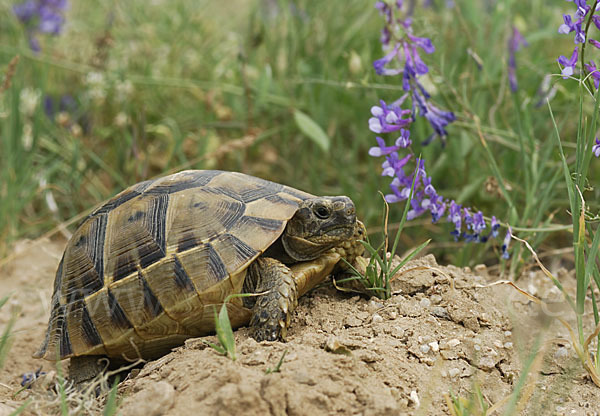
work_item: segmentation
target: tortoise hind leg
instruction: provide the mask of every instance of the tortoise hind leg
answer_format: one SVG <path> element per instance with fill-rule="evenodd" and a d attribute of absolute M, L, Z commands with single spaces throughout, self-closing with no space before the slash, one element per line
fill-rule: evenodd
<path fill-rule="evenodd" d="M 291 314 L 297 305 L 297 285 L 292 271 L 280 261 L 266 257 L 257 259 L 249 268 L 244 284 L 244 293 L 255 293 L 268 292 L 263 295 L 247 297 L 243 299 L 245 307 L 252 308 L 252 315 L 249 326 L 253 329 L 253 337 L 258 341 L 272 341 L 285 339 L 290 320 Z"/>
<path fill-rule="evenodd" d="M 83 356 L 73 357 L 70 359 L 69 372 L 69 379 L 73 381 L 77 385 L 81 385 L 81 384 L 92 380 L 104 371 L 107 367 L 106 357 L 101 355 L 90 355 L 88 356 Z"/>

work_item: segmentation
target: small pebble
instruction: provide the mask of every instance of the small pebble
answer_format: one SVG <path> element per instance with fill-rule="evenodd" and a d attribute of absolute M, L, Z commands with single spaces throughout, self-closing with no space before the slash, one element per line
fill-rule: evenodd
<path fill-rule="evenodd" d="M 410 394 L 410 399 L 414 404 L 415 408 L 419 408 L 420 404 L 420 400 L 416 391 L 414 389 Z"/>
<path fill-rule="evenodd" d="M 567 357 L 568 357 L 569 353 L 567 349 L 563 346 L 562 346 L 558 348 L 554 354 L 554 358 L 557 359 L 563 359 Z"/>
<path fill-rule="evenodd" d="M 511 342 L 505 342 L 507 343 L 503 343 L 505 344 L 503 345 L 505 349 L 512 349 L 513 345 L 513 343 Z"/>
<path fill-rule="evenodd" d="M 437 294 L 434 294 L 430 296 L 430 299 L 433 304 L 437 304 L 441 303 L 443 297 Z"/>
<path fill-rule="evenodd" d="M 462 342 L 458 339 L 454 338 L 455 339 L 450 339 L 447 343 L 448 348 L 452 348 L 457 346 Z"/>
<path fill-rule="evenodd" d="M 420 346 L 420 350 L 423 354 L 427 354 L 430 351 L 431 347 L 429 345 L 425 344 Z"/>
<path fill-rule="evenodd" d="M 512 332 L 510 331 L 505 331 L 504 334 L 505 337 L 510 337 L 512 334 Z"/>
<path fill-rule="evenodd" d="M 383 306 L 383 304 L 374 300 L 370 300 L 372 301 L 369 301 L 367 309 L 369 310 L 367 311 L 373 312 L 382 308 Z"/>
<path fill-rule="evenodd" d="M 460 370 L 457 368 L 452 368 L 448 371 L 448 375 L 452 378 L 453 378 L 457 376 L 460 374 Z"/>
<path fill-rule="evenodd" d="M 378 314 L 374 314 L 372 318 L 372 322 L 375 323 L 380 323 L 384 320 L 382 316 Z"/>
<path fill-rule="evenodd" d="M 438 352 L 439 350 L 439 345 L 437 341 L 434 341 L 428 344 L 432 351 L 434 352 Z"/>
<path fill-rule="evenodd" d="M 421 299 L 420 304 L 421 307 L 424 308 L 429 308 L 431 305 L 431 301 L 429 299 L 425 297 L 426 298 Z"/>
<path fill-rule="evenodd" d="M 431 314 L 438 317 L 446 319 L 449 319 L 449 315 L 446 309 L 446 308 L 439 306 L 434 306 L 431 310 Z"/>
<path fill-rule="evenodd" d="M 491 370 L 495 367 L 495 363 L 494 359 L 490 356 L 484 356 L 486 357 L 482 357 L 479 361 L 479 367 L 484 370 Z"/>
<path fill-rule="evenodd" d="M 393 320 L 397 318 L 397 312 L 393 310 L 389 312 L 389 316 L 391 320 Z"/>

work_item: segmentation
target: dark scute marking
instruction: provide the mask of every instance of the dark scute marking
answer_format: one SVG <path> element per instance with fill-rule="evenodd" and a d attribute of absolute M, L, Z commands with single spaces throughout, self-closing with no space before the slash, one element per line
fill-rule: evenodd
<path fill-rule="evenodd" d="M 144 277 L 139 273 L 138 277 L 141 281 L 144 293 L 144 307 L 150 316 L 155 317 L 159 315 L 163 312 L 162 306 L 157 298 L 151 290 L 146 281 Z"/>
<path fill-rule="evenodd" d="M 255 225 L 267 231 L 274 231 L 279 230 L 283 222 L 278 220 L 249 216 L 244 216 L 241 221 L 246 221 Z"/>
<path fill-rule="evenodd" d="M 54 294 L 58 293 L 62 284 L 63 272 L 64 256 L 64 252 L 63 255 L 59 264 L 57 270 L 54 283 Z"/>
<path fill-rule="evenodd" d="M 82 289 L 78 288 L 75 288 L 69 291 L 66 291 L 65 297 L 66 295 L 66 304 L 71 304 L 79 301 L 85 297 L 86 295 Z"/>
<path fill-rule="evenodd" d="M 208 264 L 211 272 L 216 280 L 221 280 L 227 277 L 228 274 L 224 263 L 219 255 L 209 242 L 208 244 L 207 242 L 206 247 L 208 254 Z"/>
<path fill-rule="evenodd" d="M 267 200 L 275 203 L 295 206 L 297 207 L 298 206 L 298 202 L 290 199 L 284 198 L 278 195 L 271 195 L 264 198 Z"/>
<path fill-rule="evenodd" d="M 136 261 L 132 259 L 130 255 L 124 254 L 117 258 L 117 263 L 113 277 L 113 281 L 117 281 L 133 273 L 136 269 Z"/>
<path fill-rule="evenodd" d="M 152 264 L 153 264 L 163 258 L 165 255 L 164 251 L 159 248 L 153 244 L 144 244 L 137 248 L 140 260 L 140 264 L 142 268 L 145 268 Z"/>
<path fill-rule="evenodd" d="M 130 188 L 129 190 L 122 194 L 110 200 L 105 204 L 93 212 L 88 218 L 88 219 L 97 215 L 108 213 L 126 202 L 140 195 L 140 192 Z"/>
<path fill-rule="evenodd" d="M 242 197 L 242 196 L 235 191 L 229 188 L 225 187 L 216 186 L 214 187 L 208 187 L 205 189 L 206 191 L 216 195 L 225 195 L 232 199 L 233 199 L 239 202 L 243 202 Z"/>
<path fill-rule="evenodd" d="M 169 199 L 168 195 L 163 195 L 153 200 L 150 211 L 151 219 L 150 218 L 151 232 L 153 237 L 158 246 L 163 253 L 166 253 L 166 217 Z"/>
<path fill-rule="evenodd" d="M 247 203 L 253 201 L 273 195 L 279 192 L 283 187 L 282 185 L 274 183 L 268 183 L 267 181 L 268 186 L 258 187 L 260 188 L 248 189 L 240 192 L 241 197 L 243 202 Z"/>
<path fill-rule="evenodd" d="M 243 203 L 235 201 L 222 201 L 219 205 L 215 214 L 219 219 L 220 222 L 226 230 L 230 229 L 243 215 L 245 210 L 245 206 Z"/>
<path fill-rule="evenodd" d="M 135 191 L 139 193 L 143 193 L 151 184 L 155 182 L 155 180 L 149 180 L 141 182 L 140 182 L 132 186 L 132 189 Z"/>
<path fill-rule="evenodd" d="M 189 291 L 193 291 L 194 287 L 192 282 L 190 278 L 184 269 L 179 259 L 174 255 L 174 270 L 175 282 L 180 289 L 185 289 Z"/>
<path fill-rule="evenodd" d="M 148 228 L 153 241 L 140 244 L 137 249 L 141 267 L 145 268 L 163 258 L 166 254 L 166 216 L 169 199 L 168 195 L 159 195 L 152 200 L 149 208 L 147 220 L 145 224 Z"/>
<path fill-rule="evenodd" d="M 157 185 L 145 191 L 148 194 L 170 194 L 184 190 L 194 188 L 205 186 L 207 184 L 216 176 L 222 173 L 221 171 L 203 171 L 191 173 L 185 176 L 182 176 L 178 182 L 170 185 Z"/>
<path fill-rule="evenodd" d="M 128 222 L 135 222 L 140 220 L 144 218 L 145 217 L 145 213 L 141 211 L 136 211 L 135 213 L 128 218 Z"/>
<path fill-rule="evenodd" d="M 60 356 L 61 358 L 72 354 L 72 346 L 69 335 L 67 327 L 67 323 L 65 315 L 65 306 L 61 305 L 58 313 L 57 320 L 57 327 L 60 333 Z"/>
<path fill-rule="evenodd" d="M 105 214 L 97 217 L 90 231 L 92 238 L 89 248 L 89 252 L 91 256 L 97 276 L 97 284 L 93 287 L 94 291 L 100 290 L 104 282 L 104 245 L 106 233 L 107 221 L 107 215 Z"/>
<path fill-rule="evenodd" d="M 284 188 L 283 186 L 283 191 L 287 194 L 291 195 L 301 200 L 305 200 L 311 198 L 312 196 L 302 192 L 290 187 L 285 186 Z"/>
<path fill-rule="evenodd" d="M 199 243 L 192 232 L 184 232 L 178 242 L 178 252 L 186 251 L 187 250 L 198 246 Z"/>
<path fill-rule="evenodd" d="M 248 245 L 241 240 L 232 235 L 228 234 L 227 236 L 236 251 L 237 255 L 243 259 L 247 259 L 251 258 L 257 254 L 258 252 Z"/>
<path fill-rule="evenodd" d="M 108 288 L 108 303 L 111 320 L 115 326 L 124 329 L 132 328 L 131 324 L 120 305 L 110 290 Z"/>
<path fill-rule="evenodd" d="M 93 269 L 88 269 L 75 276 L 70 276 L 65 282 L 65 286 L 63 289 L 63 293 L 66 299 L 67 304 L 74 302 L 99 290 L 103 287 L 103 283 L 101 279 L 99 279 L 97 272 Z"/>
<path fill-rule="evenodd" d="M 103 343 L 102 339 L 99 334 L 90 316 L 86 305 L 84 301 L 79 301 L 76 307 L 81 309 L 81 323 L 84 337 L 88 344 L 88 345 L 93 346 L 99 345 Z"/>
<path fill-rule="evenodd" d="M 87 237 L 84 235 L 80 235 L 75 244 L 75 247 L 79 247 L 77 248 L 84 246 L 87 242 Z"/>

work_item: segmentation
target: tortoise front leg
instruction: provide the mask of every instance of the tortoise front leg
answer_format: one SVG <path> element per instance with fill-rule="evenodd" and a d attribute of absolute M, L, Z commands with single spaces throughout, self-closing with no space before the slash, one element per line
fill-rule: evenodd
<path fill-rule="evenodd" d="M 297 285 L 292 270 L 276 259 L 265 257 L 258 259 L 250 265 L 244 283 L 244 293 L 266 293 L 259 296 L 250 296 L 243 299 L 245 306 L 252 309 L 252 315 L 249 326 L 253 329 L 253 337 L 258 341 L 272 341 L 285 339 L 290 320 L 291 314 L 297 305 L 298 301 Z"/>

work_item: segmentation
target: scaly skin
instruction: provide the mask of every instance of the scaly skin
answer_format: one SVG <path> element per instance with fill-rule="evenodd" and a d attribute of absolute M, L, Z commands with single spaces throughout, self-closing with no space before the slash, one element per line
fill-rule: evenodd
<path fill-rule="evenodd" d="M 257 259 L 249 268 L 244 288 L 245 292 L 255 293 L 268 292 L 256 298 L 250 297 L 244 299 L 245 304 L 253 310 L 250 326 L 254 332 L 253 336 L 257 341 L 268 340 L 266 341 L 285 340 L 292 313 L 298 304 L 298 298 L 324 280 L 337 266 L 343 269 L 345 265 L 340 259 L 344 258 L 350 262 L 363 253 L 364 247 L 357 241 L 365 238 L 366 231 L 364 225 L 359 220 L 353 237 L 339 246 L 329 250 L 316 259 L 311 261 L 297 263 L 289 267 L 277 260 L 267 257 Z"/>

